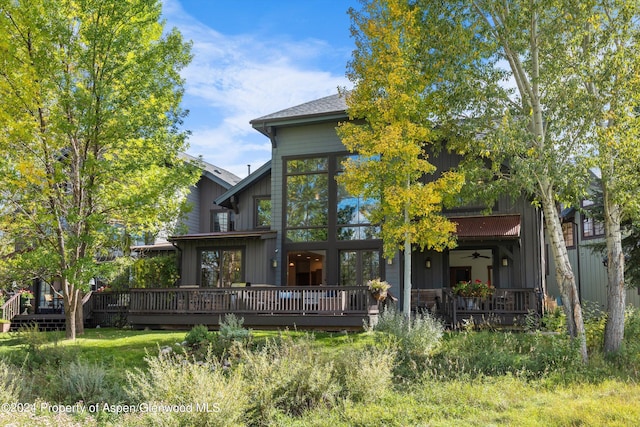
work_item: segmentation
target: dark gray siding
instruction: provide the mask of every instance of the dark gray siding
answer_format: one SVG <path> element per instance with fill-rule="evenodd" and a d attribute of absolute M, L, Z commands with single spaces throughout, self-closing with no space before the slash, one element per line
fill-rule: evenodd
<path fill-rule="evenodd" d="M 574 222 L 574 233 L 577 243 L 575 247 L 566 248 L 573 270 L 582 303 L 588 301 L 597 303 L 602 309 L 606 309 L 607 303 L 607 275 L 601 254 L 592 250 L 590 245 L 602 239 L 582 239 L 581 214 L 576 211 Z M 550 248 L 547 248 L 549 266 L 547 278 L 547 294 L 554 298 L 558 298 L 560 294 L 555 273 L 555 263 Z M 640 296 L 636 288 L 627 290 L 626 297 L 627 303 L 640 308 Z"/>
<path fill-rule="evenodd" d="M 260 238 L 236 239 L 230 238 L 228 239 L 196 240 L 188 240 L 180 242 L 182 260 L 181 285 L 194 285 L 200 283 L 199 262 L 200 264 L 199 253 L 202 249 L 215 248 L 243 248 L 244 252 L 243 265 L 244 276 L 242 281 L 247 281 L 258 284 L 275 284 L 275 268 L 272 267 L 271 260 L 275 253 L 275 238 Z"/>
<path fill-rule="evenodd" d="M 226 210 L 214 204 L 215 199 L 226 191 L 226 189 L 218 184 L 206 178 L 202 178 L 198 184 L 200 194 L 199 215 L 199 231 L 196 233 L 206 233 L 211 231 L 211 210 Z"/>
<path fill-rule="evenodd" d="M 238 199 L 238 212 L 235 217 L 235 222 L 236 230 L 241 231 L 251 230 L 255 229 L 255 212 L 256 214 L 255 201 L 256 197 L 271 197 L 271 175 L 268 175 L 257 182 L 253 183 L 253 185 L 240 193 Z"/>

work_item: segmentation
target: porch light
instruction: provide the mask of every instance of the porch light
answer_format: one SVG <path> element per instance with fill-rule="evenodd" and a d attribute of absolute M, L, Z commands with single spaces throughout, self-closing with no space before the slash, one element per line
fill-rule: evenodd
<path fill-rule="evenodd" d="M 509 261 L 507 257 L 505 256 L 503 256 L 501 262 L 502 260 L 502 265 L 503 267 L 507 267 L 509 265 Z"/>
<path fill-rule="evenodd" d="M 277 268 L 278 264 L 278 262 L 276 258 L 273 258 L 271 261 L 271 265 L 273 268 Z"/>
<path fill-rule="evenodd" d="M 426 269 L 430 269 L 431 267 L 431 258 L 427 257 L 425 263 L 425 267 Z"/>

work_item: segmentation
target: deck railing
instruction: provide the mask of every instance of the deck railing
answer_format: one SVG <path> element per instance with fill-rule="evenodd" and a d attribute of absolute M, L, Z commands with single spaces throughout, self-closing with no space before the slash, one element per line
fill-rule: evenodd
<path fill-rule="evenodd" d="M 4 303 L 1 307 L 1 318 L 6 320 L 10 320 L 17 315 L 20 314 L 20 294 L 16 293 Z"/>
<path fill-rule="evenodd" d="M 509 289 L 502 288 L 496 289 L 490 297 L 462 297 L 454 295 L 450 289 L 443 289 L 443 299 L 442 308 L 444 316 L 451 321 L 453 326 L 456 327 L 461 319 L 473 316 L 478 317 L 485 315 L 494 315 L 502 317 L 511 316 L 513 317 L 526 315 L 532 312 L 538 312 L 539 308 L 538 299 L 538 295 L 534 289 L 509 288 Z"/>
<path fill-rule="evenodd" d="M 90 311 L 90 316 L 92 319 L 92 323 L 105 326 L 115 326 L 121 324 L 125 325 L 130 303 L 130 295 L 129 291 L 124 291 L 120 292 L 92 292 L 89 300 L 85 306 L 85 314 Z"/>
<path fill-rule="evenodd" d="M 137 314 L 202 313 L 297 314 L 299 315 L 312 314 L 366 314 L 373 303 L 367 287 L 291 286 L 282 287 L 274 286 L 253 286 L 244 288 L 215 288 L 131 289 L 130 294 L 129 312 Z"/>

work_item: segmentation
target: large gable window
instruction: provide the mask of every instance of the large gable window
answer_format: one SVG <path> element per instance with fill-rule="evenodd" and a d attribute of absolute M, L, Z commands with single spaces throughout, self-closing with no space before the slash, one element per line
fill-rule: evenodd
<path fill-rule="evenodd" d="M 378 201 L 371 199 L 365 199 L 364 197 L 351 195 L 342 183 L 338 183 L 336 208 L 337 236 L 337 240 L 366 240 L 378 238 L 379 232 L 379 227 L 371 224 L 370 218 L 372 210 L 376 205 Z M 348 157 L 338 157 L 337 167 L 340 174 L 342 170 L 342 162 Z"/>
<path fill-rule="evenodd" d="M 328 236 L 328 169 L 326 156 L 316 158 L 287 160 L 286 165 L 286 238 L 293 242 L 326 241 Z"/>

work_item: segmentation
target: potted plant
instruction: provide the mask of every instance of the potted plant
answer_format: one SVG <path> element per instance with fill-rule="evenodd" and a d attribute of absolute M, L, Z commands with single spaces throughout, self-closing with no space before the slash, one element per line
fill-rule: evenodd
<path fill-rule="evenodd" d="M 463 281 L 459 282 L 453 286 L 452 290 L 454 294 L 463 300 L 462 304 L 467 310 L 477 309 L 479 305 L 479 299 L 484 299 L 490 297 L 493 293 L 495 288 L 487 283 L 483 283 L 481 280 L 477 279 L 473 282 L 469 281 Z"/>
<path fill-rule="evenodd" d="M 495 288 L 491 285 L 476 279 L 474 282 L 468 281 L 462 281 L 453 286 L 452 290 L 455 295 L 465 297 L 476 297 L 485 298 L 491 296 L 493 293 Z"/>
<path fill-rule="evenodd" d="M 34 296 L 33 292 L 27 289 L 21 289 L 20 292 L 20 296 L 21 306 L 24 310 L 23 314 L 28 314 L 33 312 L 33 307 L 31 302 L 34 298 Z"/>
<path fill-rule="evenodd" d="M 10 331 L 11 322 L 9 320 L 0 318 L 0 332 L 1 332 L 5 333 Z"/>
<path fill-rule="evenodd" d="M 367 285 L 369 290 L 374 298 L 378 301 L 383 301 L 387 296 L 388 290 L 392 287 L 389 283 L 378 278 L 367 281 Z"/>

